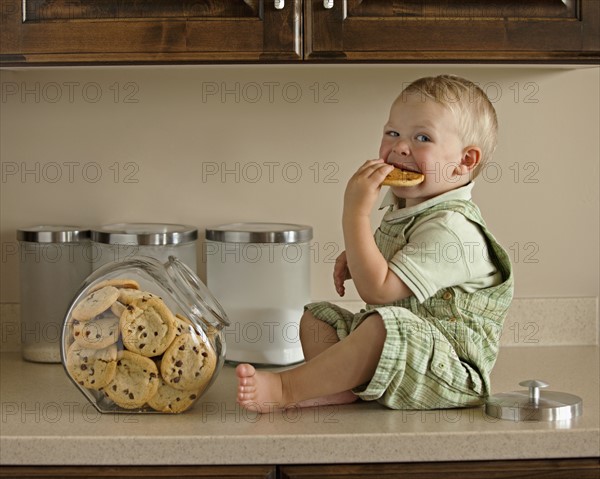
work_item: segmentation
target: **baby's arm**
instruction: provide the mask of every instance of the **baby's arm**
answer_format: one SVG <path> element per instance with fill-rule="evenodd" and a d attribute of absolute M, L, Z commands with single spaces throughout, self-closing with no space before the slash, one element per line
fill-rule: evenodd
<path fill-rule="evenodd" d="M 349 181 L 345 193 L 343 219 L 342 220 L 348 267 L 360 297 L 368 304 L 385 304 L 402 299 L 411 295 L 411 291 L 398 276 L 388 268 L 388 263 L 379 250 L 372 235 L 370 220 L 370 214 L 379 194 L 381 182 L 393 167 L 380 160 L 369 160 L 362 165 Z"/>

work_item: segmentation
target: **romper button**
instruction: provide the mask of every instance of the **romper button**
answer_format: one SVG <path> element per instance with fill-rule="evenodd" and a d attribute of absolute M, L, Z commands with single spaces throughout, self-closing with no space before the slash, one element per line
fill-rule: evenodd
<path fill-rule="evenodd" d="M 442 297 L 445 300 L 450 300 L 452 298 L 452 294 L 449 292 L 445 292 Z"/>

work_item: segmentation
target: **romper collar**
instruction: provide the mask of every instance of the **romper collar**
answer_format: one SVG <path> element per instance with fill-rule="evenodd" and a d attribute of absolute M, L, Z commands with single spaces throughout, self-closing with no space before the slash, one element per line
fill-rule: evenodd
<path fill-rule="evenodd" d="M 442 202 L 453 200 L 471 200 L 471 192 L 475 182 L 471 182 L 464 186 L 444 193 L 411 207 L 405 207 L 405 200 L 394 195 L 390 188 L 384 198 L 379 209 L 391 206 L 390 210 L 383 216 L 386 221 L 402 219 L 416 215 L 433 206 Z"/>

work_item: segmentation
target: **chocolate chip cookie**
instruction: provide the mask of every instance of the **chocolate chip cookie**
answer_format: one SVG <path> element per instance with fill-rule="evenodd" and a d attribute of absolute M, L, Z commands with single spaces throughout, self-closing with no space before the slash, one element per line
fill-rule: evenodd
<path fill-rule="evenodd" d="M 119 298 L 119 290 L 113 286 L 105 286 L 92 292 L 76 305 L 72 312 L 72 317 L 77 320 L 82 321 L 86 321 L 91 319 L 107 310 Z"/>
<path fill-rule="evenodd" d="M 154 362 L 150 359 L 128 351 L 119 351 L 116 363 L 116 371 L 114 377 L 111 382 L 102 389 L 108 397 L 118 405 L 126 409 L 135 409 L 141 407 L 156 394 L 159 384 L 158 370 Z"/>
<path fill-rule="evenodd" d="M 104 317 L 99 317 L 86 321 L 73 320 L 72 324 L 73 328 L 72 331 L 75 342 L 83 348 L 96 349 L 103 349 L 117 342 L 119 337 L 119 319 L 111 313 Z"/>
<path fill-rule="evenodd" d="M 76 342 L 69 347 L 66 357 L 66 366 L 67 370 L 71 376 L 76 382 L 84 387 L 97 390 L 102 388 L 111 382 L 115 375 L 116 370 L 117 348 L 115 343 L 106 348 L 98 349 L 84 348 Z"/>
<path fill-rule="evenodd" d="M 156 411 L 167 413 L 180 413 L 190 408 L 203 391 L 203 389 L 185 391 L 174 388 L 170 386 L 161 377 L 157 393 L 148 401 L 148 405 Z"/>
<path fill-rule="evenodd" d="M 147 357 L 153 357 L 162 354 L 172 342 L 176 334 L 175 318 L 163 301 L 157 297 L 147 298 L 143 297 L 135 300 L 127 306 L 120 318 L 120 329 L 124 345 L 128 350 Z"/>
<path fill-rule="evenodd" d="M 215 371 L 216 365 L 216 356 L 211 346 L 196 335 L 186 333 L 177 337 L 165 352 L 162 359 L 160 368 L 162 377 L 167 384 L 172 387 L 183 391 L 188 390 L 196 390 L 205 387 L 212 377 Z"/>

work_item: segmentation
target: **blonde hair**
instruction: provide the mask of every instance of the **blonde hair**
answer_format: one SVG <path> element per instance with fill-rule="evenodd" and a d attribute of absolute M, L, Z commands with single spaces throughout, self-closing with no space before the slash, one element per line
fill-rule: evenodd
<path fill-rule="evenodd" d="M 482 156 L 480 162 L 471 174 L 473 178 L 479 174 L 485 162 L 491 158 L 496 147 L 498 126 L 497 117 L 494 107 L 483 90 L 474 83 L 466 79 L 452 75 L 441 75 L 434 77 L 424 77 L 413 82 L 404 89 L 398 99 L 402 99 L 405 94 L 420 94 L 423 101 L 427 99 L 432 100 L 442 105 L 454 114 L 457 120 L 460 135 L 464 146 L 477 146 L 482 150 Z"/>

